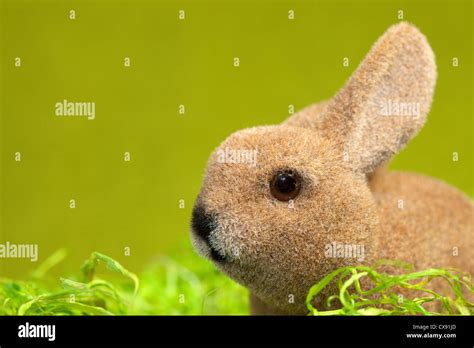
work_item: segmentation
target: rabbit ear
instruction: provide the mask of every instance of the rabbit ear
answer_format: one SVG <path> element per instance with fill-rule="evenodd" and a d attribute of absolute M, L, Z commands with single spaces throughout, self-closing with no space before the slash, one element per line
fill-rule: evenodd
<path fill-rule="evenodd" d="M 434 55 L 425 37 L 413 26 L 406 23 L 401 23 L 390 28 L 375 44 L 364 60 L 343 88 L 333 99 L 316 109 L 319 113 L 313 120 L 312 126 L 320 135 L 340 146 L 343 157 L 355 171 L 369 173 L 396 153 L 419 131 L 425 122 L 431 103 L 437 74 Z M 289 125 L 308 122 L 308 116 L 303 113 L 294 116 L 286 122 Z"/>
<path fill-rule="evenodd" d="M 300 127 L 314 129 L 318 129 L 319 123 L 321 122 L 327 106 L 329 101 L 321 101 L 321 102 L 311 105 L 299 111 L 293 115 L 282 123 L 287 126 Z"/>

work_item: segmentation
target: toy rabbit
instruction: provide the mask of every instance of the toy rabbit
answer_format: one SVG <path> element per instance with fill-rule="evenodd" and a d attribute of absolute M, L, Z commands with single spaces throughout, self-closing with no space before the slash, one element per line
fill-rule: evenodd
<path fill-rule="evenodd" d="M 282 124 L 241 130 L 228 137 L 210 157 L 202 186 L 193 210 L 191 235 L 195 249 L 202 255 L 211 259 L 221 271 L 248 288 L 251 294 L 251 310 L 253 314 L 306 314 L 305 300 L 308 290 L 324 276 L 336 268 L 363 263 L 369 265 L 380 259 L 400 260 L 411 263 L 418 269 L 433 267 L 452 267 L 473 273 L 474 269 L 473 203 L 465 194 L 438 180 L 418 174 L 388 171 L 383 166 L 414 137 L 424 124 L 431 105 L 437 75 L 434 55 L 425 37 L 413 25 L 401 23 L 391 27 L 377 42 L 343 88 L 330 100 L 313 105 L 293 115 Z M 364 251 L 359 257 L 330 255 L 327 249 L 335 245 L 358 246 Z"/>

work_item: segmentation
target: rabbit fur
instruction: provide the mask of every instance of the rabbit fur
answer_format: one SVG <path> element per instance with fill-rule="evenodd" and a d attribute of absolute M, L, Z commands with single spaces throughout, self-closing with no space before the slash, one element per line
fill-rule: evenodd
<path fill-rule="evenodd" d="M 423 126 L 431 105 L 437 76 L 434 54 L 424 35 L 413 25 L 403 22 L 389 28 L 374 46 L 346 84 L 332 99 L 315 104 L 295 114 L 281 124 L 240 130 L 229 136 L 210 156 L 202 187 L 194 207 L 191 232 L 194 247 L 202 255 L 212 260 L 220 270 L 250 290 L 252 314 L 306 314 L 305 301 L 309 288 L 329 272 L 339 267 L 363 263 L 369 265 L 380 259 L 394 259 L 411 263 L 418 269 L 433 267 L 453 267 L 470 272 L 474 272 L 473 203 L 466 195 L 439 180 L 422 175 L 387 170 L 384 165 L 413 138 Z M 275 174 L 282 170 L 290 170 L 300 175 L 301 187 L 298 196 L 287 202 L 274 199 L 269 186 Z M 364 254 L 363 260 L 350 257 L 327 257 L 326 246 L 333 244 L 363 246 Z M 382 115 L 380 106 L 387 102 L 400 103 L 417 103 L 417 115 Z M 222 161 L 222 149 L 251 150 L 257 155 L 255 165 L 240 161 Z"/>

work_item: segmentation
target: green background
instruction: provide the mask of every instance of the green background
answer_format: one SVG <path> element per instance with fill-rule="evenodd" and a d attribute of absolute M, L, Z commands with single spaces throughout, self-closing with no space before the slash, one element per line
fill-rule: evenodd
<path fill-rule="evenodd" d="M 38 243 L 41 260 L 60 247 L 67 247 L 71 253 L 62 271 L 75 270 L 91 251 L 98 250 L 115 258 L 134 271 L 160 253 L 172 255 L 176 245 L 188 239 L 190 215 L 194 199 L 198 192 L 208 154 L 229 134 L 244 127 L 279 123 L 287 117 L 289 103 L 297 109 L 330 97 L 341 87 L 376 40 L 388 27 L 398 21 L 398 10 L 404 10 L 404 19 L 417 25 L 429 39 L 437 58 L 439 75 L 434 102 L 427 124 L 420 134 L 392 163 L 392 168 L 415 171 L 441 178 L 473 196 L 473 142 L 472 1 L 92 1 L 11 1 L 1 1 L 1 189 L 0 243 Z M 56 117 L 54 104 L 63 100 L 96 102 L 96 119 Z M 28 260 L 0 260 L 0 274 L 20 276 L 36 265 Z M 131 153 L 131 162 L 125 162 L 122 157 L 127 150 Z M 23 161 L 15 163 L 14 154 L 21 151 Z M 23 60 L 20 69 L 14 66 L 15 56 Z M 185 20 L 178 20 L 179 9 L 185 9 Z M 76 20 L 68 19 L 70 9 L 76 10 Z M 288 10 L 295 10 L 295 20 L 288 20 Z M 124 67 L 124 57 L 131 57 L 131 67 Z M 240 57 L 240 67 L 233 67 L 233 57 Z M 452 67 L 452 57 L 459 57 L 459 67 Z M 180 104 L 186 105 L 184 116 L 177 111 Z M 343 57 L 349 57 L 350 67 L 343 67 Z M 69 209 L 69 201 L 76 199 L 76 209 Z M 124 247 L 131 247 L 131 256 L 124 256 Z M 452 162 L 453 151 L 459 153 L 459 161 Z M 185 199 L 185 209 L 179 207 L 179 199 Z"/>

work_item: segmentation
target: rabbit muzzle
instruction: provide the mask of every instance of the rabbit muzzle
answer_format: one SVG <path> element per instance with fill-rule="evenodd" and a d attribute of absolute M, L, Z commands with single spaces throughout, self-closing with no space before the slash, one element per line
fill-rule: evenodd
<path fill-rule="evenodd" d="M 206 244 L 209 249 L 212 260 L 216 262 L 221 262 L 225 261 L 225 257 L 215 248 L 211 242 L 211 232 L 215 230 L 218 226 L 217 220 L 214 216 L 210 214 L 200 205 L 196 205 L 193 210 L 191 226 L 193 235 L 201 240 Z"/>

